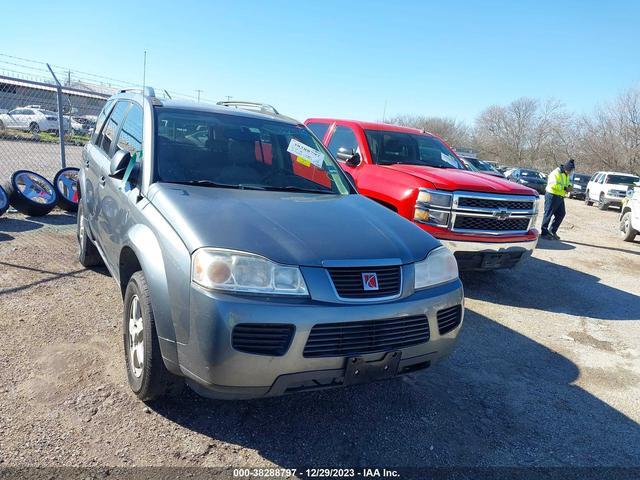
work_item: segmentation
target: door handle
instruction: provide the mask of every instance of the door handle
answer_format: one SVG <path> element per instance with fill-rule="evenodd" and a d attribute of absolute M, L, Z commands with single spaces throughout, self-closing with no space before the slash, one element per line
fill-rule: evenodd
<path fill-rule="evenodd" d="M 90 163 L 88 159 L 85 159 L 84 162 L 85 167 L 88 168 Z"/>
<path fill-rule="evenodd" d="M 99 182 L 101 186 L 104 186 L 106 182 L 106 178 L 105 176 L 101 176 L 99 179 Z"/>

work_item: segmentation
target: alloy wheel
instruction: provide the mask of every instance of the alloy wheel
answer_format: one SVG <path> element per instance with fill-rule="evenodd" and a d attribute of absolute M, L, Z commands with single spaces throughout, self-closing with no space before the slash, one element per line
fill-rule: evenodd
<path fill-rule="evenodd" d="M 142 313 L 138 295 L 134 295 L 131 300 L 129 308 L 128 336 L 129 356 L 129 363 L 132 374 L 137 378 L 141 377 L 144 366 L 144 338 Z"/>

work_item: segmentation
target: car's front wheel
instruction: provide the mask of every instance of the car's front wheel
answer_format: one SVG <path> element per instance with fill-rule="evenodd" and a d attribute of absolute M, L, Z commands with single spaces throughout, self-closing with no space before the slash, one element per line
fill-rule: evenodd
<path fill-rule="evenodd" d="M 130 387 L 137 397 L 144 401 L 148 401 L 170 393 L 178 393 L 184 384 L 182 379 L 170 373 L 167 369 L 162 358 L 155 326 L 155 320 L 151 303 L 148 285 L 142 271 L 133 274 L 127 285 L 124 301 L 123 330 L 124 347 L 128 379 Z"/>
<path fill-rule="evenodd" d="M 627 242 L 632 242 L 635 238 L 638 233 L 632 226 L 631 221 L 631 212 L 626 212 L 623 216 L 621 220 L 620 227 L 620 235 L 623 240 Z"/>
<path fill-rule="evenodd" d="M 33 122 L 29 125 L 29 129 L 32 133 L 36 134 L 40 133 L 40 128 L 38 123 L 37 122 Z"/>
<path fill-rule="evenodd" d="M 585 192 L 585 196 L 584 201 L 585 205 L 590 206 L 592 205 L 592 201 L 590 199 L 590 194 L 588 190 Z"/>
<path fill-rule="evenodd" d="M 609 206 L 605 199 L 604 194 L 605 193 L 601 193 L 599 197 L 599 199 L 598 208 L 601 210 L 606 210 L 610 207 Z"/>

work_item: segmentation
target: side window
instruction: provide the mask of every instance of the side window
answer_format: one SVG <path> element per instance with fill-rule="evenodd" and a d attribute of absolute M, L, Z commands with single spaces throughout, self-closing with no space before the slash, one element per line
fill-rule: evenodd
<path fill-rule="evenodd" d="M 117 150 L 126 150 L 133 154 L 142 150 L 142 139 L 143 117 L 142 107 L 133 103 L 122 125 L 122 127 L 118 136 L 117 145 Z"/>
<path fill-rule="evenodd" d="M 112 106 L 113 106 L 114 100 L 110 100 L 105 103 L 97 118 L 92 138 L 92 144 L 98 145 L 97 140 L 100 134 L 105 120 Z"/>
<path fill-rule="evenodd" d="M 336 127 L 332 135 L 327 149 L 336 157 L 337 153 L 340 148 L 352 149 L 355 151 L 358 147 L 358 143 L 355 135 L 352 129 L 344 126 L 336 126 Z"/>
<path fill-rule="evenodd" d="M 115 137 L 124 118 L 126 112 L 130 104 L 124 101 L 118 101 L 116 104 L 106 122 L 103 130 L 99 136 L 97 144 L 107 155 L 111 155 L 111 150 Z"/>
<path fill-rule="evenodd" d="M 313 122 L 315 123 L 309 123 L 307 126 L 320 141 L 322 141 L 330 125 L 329 123 L 317 123 Z"/>

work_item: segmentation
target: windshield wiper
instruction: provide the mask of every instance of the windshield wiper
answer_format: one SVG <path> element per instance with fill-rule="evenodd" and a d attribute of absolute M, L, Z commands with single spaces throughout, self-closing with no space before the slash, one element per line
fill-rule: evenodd
<path fill-rule="evenodd" d="M 220 188 L 245 189 L 250 190 L 266 190 L 266 188 L 262 186 L 258 185 L 244 184 L 229 184 L 216 182 L 209 180 L 190 180 L 186 181 L 170 181 L 166 183 L 172 183 L 186 185 L 204 186 Z"/>

